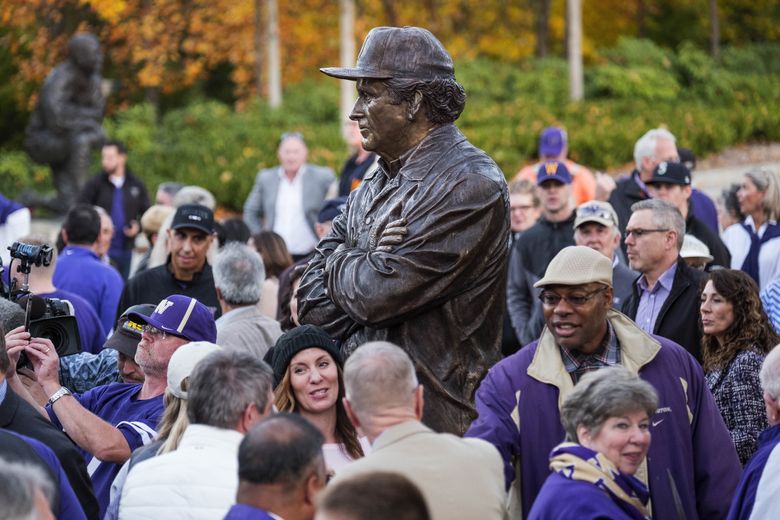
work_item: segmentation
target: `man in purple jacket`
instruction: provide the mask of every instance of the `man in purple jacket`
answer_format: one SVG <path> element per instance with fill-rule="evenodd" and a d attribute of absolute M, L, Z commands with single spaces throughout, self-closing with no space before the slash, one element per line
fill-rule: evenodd
<path fill-rule="evenodd" d="M 476 404 L 479 415 L 465 435 L 487 440 L 496 446 L 504 459 L 507 485 L 513 484 L 513 493 L 526 517 L 548 473 L 548 454 L 564 437 L 558 408 L 584 372 L 619 364 L 638 374 L 655 387 L 659 397 L 659 407 L 651 421 L 652 442 L 646 460 L 635 475 L 649 485 L 653 518 L 700 518 L 715 519 L 725 517 L 740 474 L 740 465 L 722 418 L 706 385 L 700 365 L 680 346 L 663 338 L 646 334 L 626 316 L 612 309 L 612 265 L 607 258 L 590 248 L 574 246 L 563 249 L 551 262 L 544 277 L 534 285 L 540 287 L 546 325 L 540 339 L 494 365 L 477 391 Z"/>

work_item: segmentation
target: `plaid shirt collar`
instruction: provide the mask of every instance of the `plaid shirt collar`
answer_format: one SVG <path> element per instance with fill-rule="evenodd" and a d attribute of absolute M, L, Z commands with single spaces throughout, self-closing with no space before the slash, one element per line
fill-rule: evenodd
<path fill-rule="evenodd" d="M 607 320 L 608 332 L 603 342 L 597 350 L 592 354 L 584 354 L 578 351 L 559 346 L 565 369 L 571 376 L 575 385 L 585 373 L 602 368 L 620 364 L 621 357 L 620 352 L 620 346 L 612 324 Z"/>

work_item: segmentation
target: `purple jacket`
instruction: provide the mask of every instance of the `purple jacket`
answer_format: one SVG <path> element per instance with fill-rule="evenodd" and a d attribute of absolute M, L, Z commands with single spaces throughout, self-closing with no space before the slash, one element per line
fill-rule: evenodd
<path fill-rule="evenodd" d="M 671 485 L 674 480 L 686 518 L 720 519 L 725 517 L 740 475 L 740 465 L 723 420 L 705 383 L 701 367 L 684 349 L 669 340 L 644 333 L 628 317 L 611 309 L 607 315 L 620 341 L 622 365 L 652 384 L 658 393 L 660 406 L 652 419 L 652 440 L 647 459 L 635 476 L 648 484 L 654 518 L 678 518 Z M 515 485 L 520 494 L 523 517 L 527 518 L 530 509 L 549 473 L 547 454 L 565 438 L 559 415 L 560 405 L 573 387 L 572 379 L 565 370 L 558 348 L 551 333 L 545 328 L 540 339 L 501 361 L 491 369 L 475 395 L 479 415 L 465 435 L 481 438 L 495 444 L 504 459 L 507 486 L 515 480 L 514 462 L 522 473 Z"/>
<path fill-rule="evenodd" d="M 563 520 L 601 520 L 605 519 L 616 520 L 631 520 L 630 516 L 618 506 L 615 502 L 606 492 L 589 482 L 568 479 L 557 473 L 551 473 L 547 478 L 527 518 L 529 520 L 544 520 L 548 519 Z"/>

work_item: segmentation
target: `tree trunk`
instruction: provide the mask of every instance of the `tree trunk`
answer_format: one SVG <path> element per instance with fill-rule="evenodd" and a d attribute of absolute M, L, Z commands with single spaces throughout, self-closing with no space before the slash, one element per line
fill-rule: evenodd
<path fill-rule="evenodd" d="M 717 0 L 709 0 L 710 33 L 711 54 L 715 60 L 719 60 L 720 50 L 720 33 L 717 4 Z"/>
<path fill-rule="evenodd" d="M 279 34 L 278 11 L 278 5 L 277 0 L 267 0 L 267 36 L 268 58 L 268 83 L 269 105 L 273 108 L 279 107 L 282 103 L 281 72 L 280 47 Z"/>
<path fill-rule="evenodd" d="M 354 0 L 340 0 L 340 59 L 342 67 L 351 67 L 355 65 L 355 39 L 354 34 L 355 12 L 355 5 Z M 345 118 L 348 116 L 355 101 L 355 82 L 351 81 L 341 80 L 341 90 L 340 103 L 341 115 Z"/>
<path fill-rule="evenodd" d="M 263 88 L 262 82 L 263 50 L 263 36 L 262 13 L 262 0 L 255 0 L 254 5 L 255 16 L 254 39 L 255 62 L 254 64 L 256 97 L 262 98 Z"/>
<path fill-rule="evenodd" d="M 549 19 L 551 7 L 551 0 L 531 0 L 532 8 L 534 12 L 534 23 L 536 39 L 535 55 L 538 57 L 547 57 L 549 50 Z"/>
<path fill-rule="evenodd" d="M 583 75 L 582 52 L 582 21 L 581 0 L 567 0 L 568 40 L 568 59 L 570 75 L 570 99 L 573 101 L 579 101 L 583 99 Z"/>
<path fill-rule="evenodd" d="M 645 25 L 646 5 L 644 0 L 637 0 L 636 20 L 637 22 L 637 33 L 639 38 L 645 38 Z"/>
<path fill-rule="evenodd" d="M 398 18 L 395 6 L 395 0 L 382 0 L 381 4 L 382 4 L 386 19 L 387 25 L 393 27 L 398 27 Z"/>

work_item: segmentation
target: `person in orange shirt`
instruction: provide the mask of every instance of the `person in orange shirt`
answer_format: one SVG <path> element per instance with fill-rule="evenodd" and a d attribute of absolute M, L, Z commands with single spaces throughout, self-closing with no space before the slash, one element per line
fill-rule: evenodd
<path fill-rule="evenodd" d="M 544 162 L 552 160 L 564 162 L 572 177 L 572 195 L 577 206 L 594 199 L 596 194 L 596 181 L 594 175 L 589 169 L 566 158 L 568 150 L 567 133 L 562 127 L 548 127 L 542 131 L 539 141 L 539 162 L 523 167 L 516 175 L 513 180 L 525 179 L 536 184 L 536 172 Z"/>

